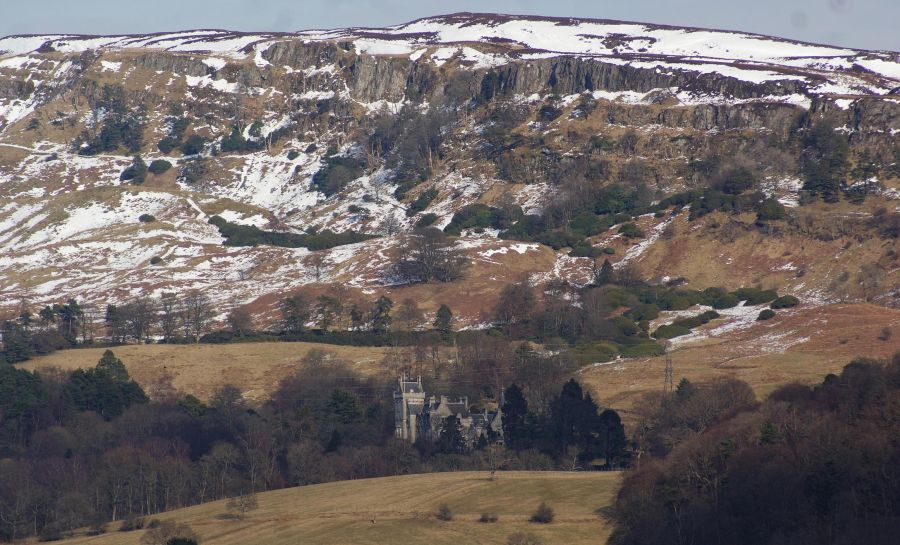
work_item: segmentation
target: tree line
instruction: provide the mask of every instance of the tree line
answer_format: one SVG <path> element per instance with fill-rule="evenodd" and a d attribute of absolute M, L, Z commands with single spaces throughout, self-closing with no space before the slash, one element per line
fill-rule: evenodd
<path fill-rule="evenodd" d="M 281 381 L 269 399 L 259 403 L 248 403 L 239 388 L 228 384 L 217 389 L 206 402 L 175 390 L 166 379 L 144 389 L 131 379 L 123 362 L 108 350 L 94 368 L 65 373 L 58 371 L 29 372 L 5 364 L 0 367 L 0 540 L 12 541 L 36 535 L 45 540 L 58 539 L 83 526 L 96 533 L 107 531 L 107 523 L 123 521 L 122 528 L 141 528 L 143 517 L 183 506 L 283 487 L 347 479 L 461 469 L 547 469 L 571 467 L 573 460 L 588 467 L 596 456 L 615 451 L 608 460 L 624 460 L 624 430 L 614 412 L 601 409 L 573 380 L 563 384 L 563 372 L 549 376 L 544 368 L 553 366 L 552 361 L 512 361 L 504 372 L 518 384 L 507 386 L 505 407 L 514 417 L 503 430 L 513 440 L 508 449 L 482 442 L 470 448 L 460 441 L 459 430 L 451 418 L 436 442 L 412 444 L 395 438 L 392 403 L 393 376 L 360 376 L 351 365 L 328 353 L 310 352 L 295 373 Z M 450 366 L 437 378 L 426 378 L 428 388 L 476 387 L 473 410 L 499 400 L 499 389 L 489 398 L 463 369 Z M 482 357 L 471 366 L 490 383 L 487 360 L 498 356 L 482 347 Z M 546 430 L 532 440 L 527 427 L 534 423 Z"/>

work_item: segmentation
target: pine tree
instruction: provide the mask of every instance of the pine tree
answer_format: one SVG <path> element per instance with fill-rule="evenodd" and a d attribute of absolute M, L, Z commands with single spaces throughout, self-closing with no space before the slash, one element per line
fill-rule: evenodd
<path fill-rule="evenodd" d="M 455 416 L 448 416 L 442 423 L 439 437 L 436 445 L 438 451 L 448 454 L 459 454 L 466 452 L 466 443 L 462 435 L 462 431 L 459 419 Z"/>
<path fill-rule="evenodd" d="M 527 401 L 518 385 L 512 383 L 504 392 L 504 401 L 501 409 L 505 443 L 513 450 L 523 450 L 531 447 L 531 439 L 527 423 L 528 419 L 528 405 Z"/>
<path fill-rule="evenodd" d="M 604 262 L 596 273 L 595 278 L 595 284 L 600 285 L 604 285 L 612 283 L 614 280 L 614 269 L 608 259 L 604 259 Z"/>
<path fill-rule="evenodd" d="M 453 317 L 451 309 L 445 304 L 441 304 L 436 314 L 436 317 L 433 324 L 435 329 L 441 333 L 445 340 L 449 339 L 452 332 L 452 323 Z"/>

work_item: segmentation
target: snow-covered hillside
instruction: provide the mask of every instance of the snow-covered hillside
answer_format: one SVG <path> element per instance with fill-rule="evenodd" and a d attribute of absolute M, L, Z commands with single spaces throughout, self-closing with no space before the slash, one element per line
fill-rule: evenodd
<path fill-rule="evenodd" d="M 637 163 L 654 198 L 694 187 L 689 168 L 712 151 L 753 155 L 753 141 L 786 142 L 809 127 L 811 118 L 828 117 L 850 141 L 887 157 L 900 129 L 900 55 L 895 52 L 860 51 L 743 33 L 599 20 L 455 14 L 388 27 L 265 33 L 201 30 L 134 36 L 45 35 L 0 37 L 0 307 L 11 307 L 24 298 L 47 302 L 72 296 L 115 302 L 142 291 L 205 289 L 224 304 L 249 303 L 308 284 L 338 283 L 369 292 L 391 285 L 390 263 L 398 245 L 395 237 L 427 219 L 443 229 L 462 207 L 475 203 L 520 207 L 527 214 L 540 213 L 570 178 L 589 172 L 600 185 L 628 178 L 629 165 Z M 537 245 L 498 240 L 498 228 L 466 229 L 459 243 L 479 264 L 478 272 L 493 283 L 524 274 L 539 282 L 562 278 L 578 285 L 589 279 L 592 261 Z M 303 248 L 227 247 L 208 220 L 213 214 L 238 224 L 291 233 L 356 230 L 379 238 L 314 254 Z M 676 221 L 643 216 L 648 237 L 632 242 L 610 231 L 592 242 L 617 250 L 613 262 L 638 262 L 666 243 L 665 230 Z M 794 207 L 799 201 L 796 161 L 778 156 L 775 170 L 765 168 L 760 190 Z M 145 164 L 169 164 L 140 185 L 120 179 L 137 154 Z M 129 122 L 139 125 L 138 141 L 91 151 L 87 142 L 129 131 Z M 313 179 L 338 157 L 349 178 L 328 191 Z M 399 177 L 400 152 L 418 160 L 415 176 Z M 898 189 L 876 178 L 875 189 L 893 208 Z M 184 144 L 190 136 L 199 138 L 201 148 L 188 152 Z M 439 142 L 426 150 L 414 147 L 430 138 Z M 197 163 L 203 166 L 193 179 L 184 173 Z M 415 131 L 431 123 L 431 132 L 421 138 Z"/>

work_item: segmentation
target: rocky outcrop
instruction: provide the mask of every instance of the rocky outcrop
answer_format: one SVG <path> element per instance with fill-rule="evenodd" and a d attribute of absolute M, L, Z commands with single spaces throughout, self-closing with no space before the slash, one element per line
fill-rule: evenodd
<path fill-rule="evenodd" d="M 194 56 L 177 54 L 159 51 L 160 52 L 151 52 L 137 56 L 134 61 L 136 65 L 150 70 L 157 71 L 171 72 L 182 75 L 199 77 L 214 73 L 214 69 L 203 63 L 202 59 Z"/>

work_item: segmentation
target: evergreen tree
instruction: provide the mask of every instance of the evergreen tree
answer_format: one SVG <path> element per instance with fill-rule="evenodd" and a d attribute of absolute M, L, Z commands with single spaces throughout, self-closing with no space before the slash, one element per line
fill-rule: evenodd
<path fill-rule="evenodd" d="M 33 353 L 30 333 L 27 327 L 13 320 L 8 320 L 3 322 L 2 333 L 2 356 L 0 356 L 0 360 L 10 363 L 14 363 L 29 360 Z"/>
<path fill-rule="evenodd" d="M 436 317 L 433 324 L 435 329 L 441 333 L 445 340 L 449 339 L 452 332 L 452 323 L 453 317 L 451 309 L 445 304 L 441 304 L 436 314 Z"/>
<path fill-rule="evenodd" d="M 439 437 L 436 446 L 438 451 L 447 454 L 460 454 L 466 452 L 466 442 L 462 435 L 461 425 L 457 416 L 448 416 L 442 423 Z"/>
<path fill-rule="evenodd" d="M 595 284 L 600 285 L 604 285 L 612 283 L 614 280 L 614 270 L 608 259 L 604 259 L 603 263 L 596 273 L 595 278 Z"/>
<path fill-rule="evenodd" d="M 372 318 L 371 322 L 372 326 L 372 332 L 378 334 L 385 334 L 388 330 L 392 319 L 390 313 L 393 306 L 393 301 L 389 298 L 385 296 L 381 296 L 376 302 L 372 314 Z"/>
<path fill-rule="evenodd" d="M 513 450 L 523 450 L 531 447 L 532 441 L 528 419 L 529 413 L 527 400 L 518 385 L 513 384 L 505 389 L 501 409 L 505 444 Z"/>
<path fill-rule="evenodd" d="M 623 425 L 617 412 L 611 409 L 606 409 L 599 416 L 599 443 L 602 449 L 607 465 L 612 466 L 616 465 L 624 456 L 627 445 L 627 441 Z"/>

